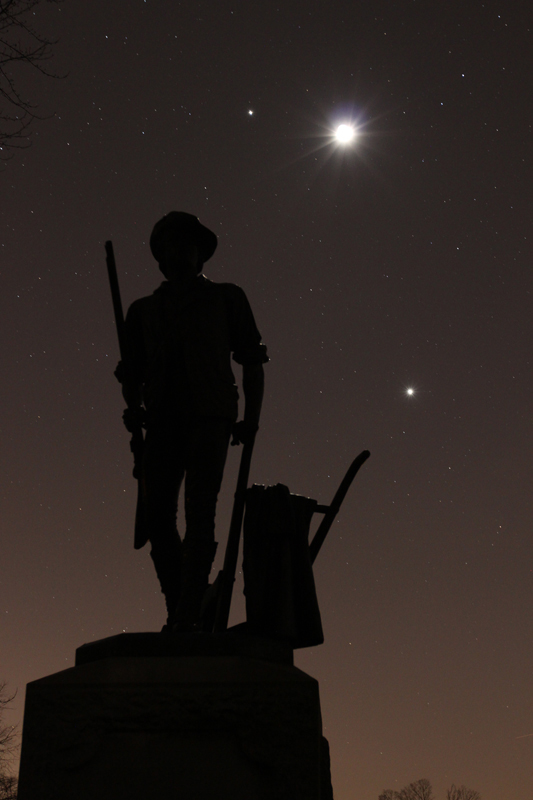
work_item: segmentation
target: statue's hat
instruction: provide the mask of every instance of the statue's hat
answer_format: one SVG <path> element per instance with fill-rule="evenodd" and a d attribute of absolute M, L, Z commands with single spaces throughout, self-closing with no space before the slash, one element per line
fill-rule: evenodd
<path fill-rule="evenodd" d="M 194 215 L 184 212 L 171 211 L 155 224 L 150 239 L 150 248 L 155 259 L 159 262 L 163 256 L 163 243 L 168 233 L 174 233 L 181 238 L 188 240 L 199 248 L 200 261 L 204 263 L 214 254 L 218 241 L 216 234 L 200 223 L 199 219 Z"/>

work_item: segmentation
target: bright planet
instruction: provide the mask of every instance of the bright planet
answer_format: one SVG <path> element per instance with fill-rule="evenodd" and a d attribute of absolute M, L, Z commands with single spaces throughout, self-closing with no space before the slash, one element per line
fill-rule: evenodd
<path fill-rule="evenodd" d="M 347 143 L 351 141 L 355 136 L 355 129 L 351 126 L 346 124 L 342 124 L 337 127 L 335 132 L 335 136 L 336 140 L 342 143 Z"/>

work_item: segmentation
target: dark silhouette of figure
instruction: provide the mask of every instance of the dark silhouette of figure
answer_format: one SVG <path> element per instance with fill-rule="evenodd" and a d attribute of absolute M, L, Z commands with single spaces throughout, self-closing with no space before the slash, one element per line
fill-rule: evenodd
<path fill-rule="evenodd" d="M 123 391 L 128 406 L 124 421 L 129 429 L 140 421 L 146 429 L 143 465 L 146 522 L 152 557 L 168 611 L 166 630 L 194 630 L 199 626 L 200 609 L 217 546 L 214 539 L 215 513 L 230 437 L 244 443 L 254 436 L 258 428 L 264 385 L 263 364 L 269 361 L 246 296 L 237 285 L 214 283 L 201 274 L 203 264 L 214 254 L 218 238 L 193 215 L 182 212 L 170 212 L 155 225 L 150 240 L 151 251 L 166 279 L 153 294 L 133 302 L 126 316 L 125 329 L 130 363 Z M 238 392 L 231 366 L 231 358 L 243 367 L 244 419 L 238 423 Z M 182 543 L 176 525 L 178 495 L 184 479 L 186 532 Z"/>

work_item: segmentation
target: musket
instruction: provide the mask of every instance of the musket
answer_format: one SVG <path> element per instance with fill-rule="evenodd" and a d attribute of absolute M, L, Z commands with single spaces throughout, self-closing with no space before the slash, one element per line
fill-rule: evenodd
<path fill-rule="evenodd" d="M 142 465 L 144 445 L 144 437 L 141 423 L 135 425 L 131 433 L 130 448 L 133 454 L 134 460 L 133 476 L 137 479 L 138 489 L 135 521 L 134 548 L 141 549 L 148 540 L 146 517 L 146 491 Z M 128 349 L 120 291 L 112 241 L 105 241 L 107 267 L 111 292 L 121 361 L 123 372 L 123 382 L 127 385 L 131 371 L 131 361 Z"/>

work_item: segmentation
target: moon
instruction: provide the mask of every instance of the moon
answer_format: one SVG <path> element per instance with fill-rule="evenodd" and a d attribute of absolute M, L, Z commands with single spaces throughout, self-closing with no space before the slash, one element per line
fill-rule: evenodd
<path fill-rule="evenodd" d="M 336 128 L 335 132 L 335 136 L 336 140 L 340 143 L 347 144 L 355 138 L 356 132 L 352 125 L 345 124 L 341 124 Z"/>

